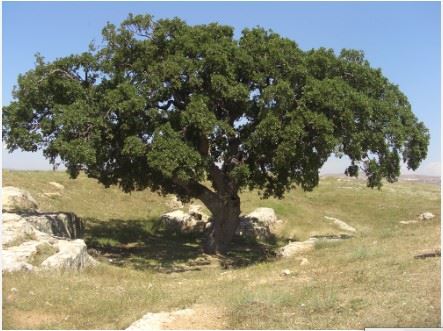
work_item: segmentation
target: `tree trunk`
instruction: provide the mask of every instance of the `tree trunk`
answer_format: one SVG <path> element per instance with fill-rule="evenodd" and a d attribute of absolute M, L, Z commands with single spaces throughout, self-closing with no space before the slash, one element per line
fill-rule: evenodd
<path fill-rule="evenodd" d="M 211 209 L 213 216 L 213 224 L 208 235 L 204 248 L 207 254 L 224 254 L 229 250 L 229 246 L 232 239 L 239 224 L 240 206 L 240 199 L 237 194 L 236 194 L 228 198 L 221 199 L 214 204 Z"/>

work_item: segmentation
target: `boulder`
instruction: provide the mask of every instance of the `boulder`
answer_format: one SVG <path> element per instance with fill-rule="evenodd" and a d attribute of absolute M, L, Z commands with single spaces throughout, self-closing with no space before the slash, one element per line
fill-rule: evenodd
<path fill-rule="evenodd" d="M 167 203 L 166 203 L 169 208 L 173 210 L 180 209 L 184 207 L 182 202 L 179 200 L 178 200 L 177 196 L 173 195 L 175 196 L 171 196 Z"/>
<path fill-rule="evenodd" d="M 278 252 L 281 257 L 290 257 L 308 252 L 312 250 L 314 250 L 317 239 L 313 238 L 311 238 L 307 240 L 302 242 L 291 242 L 285 246 L 281 248 L 280 248 L 279 252 Z"/>
<path fill-rule="evenodd" d="M 235 233 L 238 236 L 245 238 L 249 240 L 267 240 L 272 239 L 273 235 L 269 226 L 265 224 L 256 223 L 252 221 L 248 218 L 240 218 L 240 221 Z"/>
<path fill-rule="evenodd" d="M 199 220 L 203 220 L 206 222 L 208 222 L 210 217 L 203 212 L 204 207 L 198 204 L 191 204 L 188 209 L 188 213 L 193 217 Z"/>
<path fill-rule="evenodd" d="M 2 259 L 3 271 L 10 272 L 23 270 L 56 269 L 71 269 L 78 270 L 90 265 L 98 263 L 88 255 L 85 242 L 77 238 L 83 234 L 83 226 L 81 221 L 75 214 L 69 213 L 36 213 L 30 214 L 29 208 L 26 214 L 7 213 L 3 213 L 2 241 Z"/>
<path fill-rule="evenodd" d="M 63 190 L 64 188 L 65 187 L 61 184 L 56 182 L 49 182 L 49 184 L 60 190 Z"/>
<path fill-rule="evenodd" d="M 418 217 L 419 220 L 422 221 L 433 219 L 436 216 L 430 212 L 425 212 L 421 214 Z"/>
<path fill-rule="evenodd" d="M 58 251 L 57 253 L 49 257 L 41 263 L 41 267 L 46 269 L 71 270 L 79 270 L 92 264 L 96 261 L 91 258 L 87 252 L 87 248 L 84 240 L 80 239 L 70 241 L 66 240 L 59 240 L 54 246 Z"/>
<path fill-rule="evenodd" d="M 29 222 L 35 228 L 40 231 L 48 234 L 54 236 L 65 238 L 75 239 L 83 237 L 84 228 L 83 224 L 80 218 L 72 213 L 40 213 L 26 217 L 26 221 Z"/>
<path fill-rule="evenodd" d="M 22 213 L 29 212 L 35 212 L 38 207 L 36 200 L 31 196 L 29 192 L 12 186 L 2 187 L 2 210 L 8 212 L 18 212 Z"/>
<path fill-rule="evenodd" d="M 142 318 L 138 320 L 133 323 L 127 328 L 124 330 L 159 330 L 163 329 L 164 324 L 173 321 L 177 318 L 194 315 L 195 311 L 193 309 L 184 309 L 171 312 L 167 312 L 149 313 L 145 314 Z"/>
<path fill-rule="evenodd" d="M 329 221 L 332 221 L 334 225 L 338 227 L 341 230 L 353 233 L 357 232 L 357 230 L 353 227 L 342 221 L 336 218 L 327 216 L 324 216 L 325 219 Z"/>
<path fill-rule="evenodd" d="M 2 246 L 13 246 L 20 243 L 35 237 L 35 230 L 24 218 L 17 214 L 9 213 L 3 213 L 2 218 L 3 218 L 2 231 Z"/>
<path fill-rule="evenodd" d="M 272 238 L 273 234 L 271 229 L 280 222 L 277 218 L 275 212 L 272 208 L 268 208 L 260 207 L 248 214 L 240 217 L 239 225 L 236 231 L 236 235 L 249 239 L 256 240 L 268 240 Z"/>
<path fill-rule="evenodd" d="M 184 233 L 200 233 L 204 231 L 208 222 L 208 217 L 203 217 L 201 214 L 197 216 L 193 213 L 192 215 L 181 210 L 176 210 L 162 215 L 160 219 L 160 223 L 163 228 L 169 232 Z"/>
<path fill-rule="evenodd" d="M 28 262 L 37 252 L 38 246 L 42 244 L 40 241 L 32 240 L 23 243 L 18 246 L 11 247 L 6 250 L 2 250 L 2 270 L 8 272 L 18 271 L 25 270 L 32 270 L 33 266 Z"/>
<path fill-rule="evenodd" d="M 262 225 L 266 225 L 270 227 L 273 226 L 278 223 L 278 220 L 275 211 L 271 208 L 270 208 L 261 207 L 256 209 L 250 213 L 242 217 L 245 219 L 247 219 L 251 222 Z"/>

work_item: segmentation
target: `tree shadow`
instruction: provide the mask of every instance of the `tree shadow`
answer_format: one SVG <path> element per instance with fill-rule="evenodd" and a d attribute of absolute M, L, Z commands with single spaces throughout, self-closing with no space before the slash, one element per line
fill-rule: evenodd
<path fill-rule="evenodd" d="M 183 234 L 167 232 L 159 226 L 158 220 L 152 218 L 144 220 L 122 220 L 118 219 L 104 220 L 89 218 L 84 220 L 85 224 L 85 241 L 88 247 L 88 252 L 100 261 L 123 267 L 131 267 L 138 270 L 152 270 L 165 273 L 191 271 L 209 267 L 218 266 L 225 268 L 235 268 L 244 267 L 252 264 L 271 260 L 275 258 L 275 244 L 271 244 L 247 241 L 240 238 L 235 238 L 232 243 L 231 250 L 224 256 L 211 257 L 203 253 L 204 234 Z"/>

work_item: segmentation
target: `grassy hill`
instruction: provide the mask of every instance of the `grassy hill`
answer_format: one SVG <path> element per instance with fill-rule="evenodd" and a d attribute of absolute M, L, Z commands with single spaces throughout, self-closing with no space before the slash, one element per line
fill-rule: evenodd
<path fill-rule="evenodd" d="M 295 190 L 282 199 L 260 200 L 256 193 L 247 191 L 241 194 L 243 213 L 259 207 L 272 207 L 285 223 L 279 231 L 277 245 L 283 245 L 289 240 L 304 240 L 315 234 L 331 234 L 336 230 L 324 220 L 324 216 L 336 217 L 357 228 L 358 234 L 354 238 L 336 243 L 319 244 L 314 251 L 304 254 L 310 263 L 302 266 L 298 257 L 277 260 L 265 254 L 274 247 L 259 245 L 248 246 L 241 242 L 236 243 L 230 257 L 225 261 L 214 261 L 204 266 L 197 263 L 202 257 L 200 238 L 168 236 L 155 230 L 156 219 L 167 210 L 169 198 L 147 191 L 124 194 L 117 188 L 105 189 L 94 181 L 83 176 L 71 181 L 64 172 L 16 171 L 3 170 L 3 186 L 11 185 L 28 190 L 39 203 L 41 211 L 72 211 L 83 218 L 86 224 L 85 240 L 101 262 L 99 266 L 80 273 L 58 273 L 50 272 L 3 274 L 3 329 L 123 329 L 148 312 L 167 311 L 191 307 L 200 312 L 201 319 L 183 322 L 181 328 L 274 329 L 362 329 L 366 327 L 440 327 L 440 258 L 414 259 L 414 255 L 422 250 L 440 246 L 440 186 L 416 181 L 404 181 L 385 185 L 381 191 L 366 188 L 364 181 L 344 178 L 324 177 L 313 192 Z M 421 223 L 404 225 L 400 221 L 413 219 L 426 210 L 436 215 L 433 220 Z M 61 191 L 48 183 L 54 181 L 66 187 Z M 291 275 L 282 275 L 283 269 L 290 269 Z"/>

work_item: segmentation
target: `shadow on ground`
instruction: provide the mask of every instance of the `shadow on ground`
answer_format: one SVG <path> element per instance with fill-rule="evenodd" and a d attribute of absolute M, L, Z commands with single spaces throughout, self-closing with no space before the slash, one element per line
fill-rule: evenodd
<path fill-rule="evenodd" d="M 125 220 L 113 219 L 104 221 L 95 219 L 85 219 L 85 240 L 90 254 L 99 260 L 123 267 L 130 267 L 140 270 L 153 270 L 166 273 L 196 270 L 211 266 L 220 266 L 224 268 L 235 268 L 247 266 L 256 263 L 270 260 L 275 258 L 275 244 L 269 244 L 253 242 L 246 242 L 238 238 L 233 241 L 230 252 L 225 256 L 210 257 L 204 254 L 202 249 L 204 240 L 203 236 L 168 233 L 158 227 L 157 219 L 139 220 Z"/>

